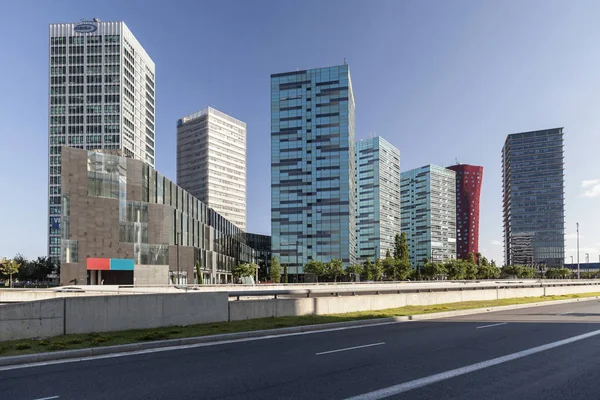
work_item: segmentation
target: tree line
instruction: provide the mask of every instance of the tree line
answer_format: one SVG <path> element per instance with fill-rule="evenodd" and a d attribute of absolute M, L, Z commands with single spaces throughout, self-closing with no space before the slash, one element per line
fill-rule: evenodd
<path fill-rule="evenodd" d="M 511 265 L 501 268 L 497 266 L 494 260 L 489 260 L 479 253 L 475 254 L 469 253 L 466 259 L 453 259 L 442 262 L 433 262 L 427 259 L 422 267 L 413 268 L 410 264 L 406 233 L 395 235 L 394 251 L 392 256 L 388 250 L 384 259 L 377 258 L 373 261 L 367 259 L 364 263 L 350 265 L 345 268 L 341 259 L 333 259 L 329 262 L 311 260 L 304 267 L 304 272 L 315 275 L 317 282 L 326 280 L 336 282 L 342 277 L 352 281 L 360 276 L 362 280 L 369 281 L 388 280 L 392 281 L 405 280 L 432 280 L 436 279 L 459 280 L 475 280 L 504 278 L 527 279 L 538 277 L 544 277 L 550 279 L 562 279 L 569 278 L 574 274 L 569 268 L 550 268 L 542 272 L 533 267 L 521 265 Z M 281 283 L 282 269 L 277 258 L 273 257 L 271 261 L 270 278 L 273 283 Z M 287 266 L 283 272 L 283 281 L 287 284 Z M 600 273 L 589 273 L 589 278 L 597 277 Z"/>
<path fill-rule="evenodd" d="M 39 257 L 34 260 L 27 260 L 22 254 L 18 254 L 12 259 L 8 259 L 4 258 L 0 259 L 0 275 L 5 281 L 5 286 L 13 287 L 15 282 L 29 282 L 37 284 L 41 282 L 49 282 L 48 275 L 53 273 L 60 274 L 60 265 L 56 264 L 47 257 Z"/>

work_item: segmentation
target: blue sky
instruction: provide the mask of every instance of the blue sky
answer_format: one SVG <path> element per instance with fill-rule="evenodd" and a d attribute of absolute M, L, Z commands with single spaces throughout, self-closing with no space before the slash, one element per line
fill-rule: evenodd
<path fill-rule="evenodd" d="M 176 119 L 209 105 L 247 122 L 248 164 L 248 230 L 260 233 L 270 233 L 270 119 L 269 74 L 339 64 L 346 58 L 350 64 L 355 94 L 357 139 L 368 137 L 370 131 L 385 138 L 400 149 L 402 171 L 431 163 L 446 166 L 456 161 L 485 166 L 481 210 L 480 251 L 502 264 L 501 171 L 500 152 L 507 133 L 565 126 L 567 257 L 575 254 L 575 222 L 581 223 L 581 262 L 587 253 L 597 262 L 600 250 L 600 67 L 600 2 L 594 1 L 301 1 L 97 1 L 4 1 L 0 15 L 0 54 L 4 55 L 0 68 L 0 168 L 2 224 L 0 231 L 0 256 L 12 257 L 17 251 L 30 258 L 46 253 L 47 195 L 48 23 L 73 22 L 85 18 L 124 20 L 156 63 L 156 168 L 174 180 Z"/>

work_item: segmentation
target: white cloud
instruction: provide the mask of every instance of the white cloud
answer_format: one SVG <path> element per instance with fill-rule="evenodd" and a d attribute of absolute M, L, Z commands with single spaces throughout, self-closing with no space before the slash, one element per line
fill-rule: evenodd
<path fill-rule="evenodd" d="M 585 189 L 582 195 L 584 197 L 600 197 L 600 179 L 595 179 L 593 180 L 586 180 L 582 181 L 581 188 Z"/>
<path fill-rule="evenodd" d="M 503 242 L 499 240 L 493 240 L 490 242 L 491 244 L 496 246 L 503 245 Z"/>

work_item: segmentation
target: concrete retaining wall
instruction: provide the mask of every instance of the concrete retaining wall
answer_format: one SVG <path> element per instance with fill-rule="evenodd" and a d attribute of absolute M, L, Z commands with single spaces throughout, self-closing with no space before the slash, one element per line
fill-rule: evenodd
<path fill-rule="evenodd" d="M 64 299 L 50 299 L 17 304 L 0 305 L 0 341 L 19 339 L 56 336 L 64 334 Z"/>
<path fill-rule="evenodd" d="M 75 296 L 58 299 L 48 299 L 0 306 L 0 341 L 8 340 L 45 337 L 76 333 L 102 332 L 229 321 L 285 316 L 337 314 L 359 311 L 379 310 L 414 305 L 431 305 L 456 302 L 539 296 L 598 292 L 598 286 L 593 285 L 528 288 L 513 288 L 470 290 L 455 290 L 431 292 L 303 298 L 230 301 L 227 293 L 200 293 L 196 292 L 173 294 L 162 293 L 158 294 L 84 296 L 78 293 L 62 293 Z M 58 293 L 43 293 L 50 296 Z"/>
<path fill-rule="evenodd" d="M 152 328 L 164 326 L 184 325 L 228 321 L 228 298 L 226 293 L 191 293 L 189 294 L 163 294 L 120 296 L 102 296 L 67 299 L 65 312 L 66 333 L 84 333 L 117 331 L 122 330 Z"/>
<path fill-rule="evenodd" d="M 40 338 L 67 334 L 116 331 L 134 329 L 154 328 L 165 326 L 186 325 L 228 321 L 228 298 L 226 293 L 191 293 L 189 294 L 165 294 L 80 297 L 44 300 L 15 304 L 0 305 L 0 341 L 33 338 Z"/>

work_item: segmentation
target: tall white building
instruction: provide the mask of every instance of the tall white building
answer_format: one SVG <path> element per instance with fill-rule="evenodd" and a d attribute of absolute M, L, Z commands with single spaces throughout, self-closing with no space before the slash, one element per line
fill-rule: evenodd
<path fill-rule="evenodd" d="M 443 262 L 447 260 L 456 258 L 456 175 L 454 171 L 434 165 L 426 165 L 426 166 L 401 173 L 401 186 L 400 190 L 401 202 L 401 220 L 402 232 L 406 232 L 412 268 L 424 265 L 426 259 L 436 262 Z"/>
<path fill-rule="evenodd" d="M 91 21 L 51 24 L 49 28 L 49 190 L 48 253 L 52 259 L 59 260 L 61 252 L 61 205 L 63 201 L 61 194 L 61 147 L 66 146 L 91 150 L 99 149 L 116 151 L 126 156 L 142 160 L 155 167 L 155 64 L 124 22 L 103 22 L 95 19 Z"/>
<path fill-rule="evenodd" d="M 246 124 L 224 113 L 212 108 L 208 107 L 178 120 L 177 125 L 177 184 L 241 229 L 246 230 Z"/>
<path fill-rule="evenodd" d="M 356 177 L 357 191 L 356 198 L 357 210 L 356 214 L 357 250 L 357 257 L 360 262 L 385 256 L 388 251 L 393 255 L 396 235 L 401 233 L 401 211 L 400 188 L 401 181 L 400 168 L 400 151 L 380 136 L 361 140 L 356 143 Z"/>

